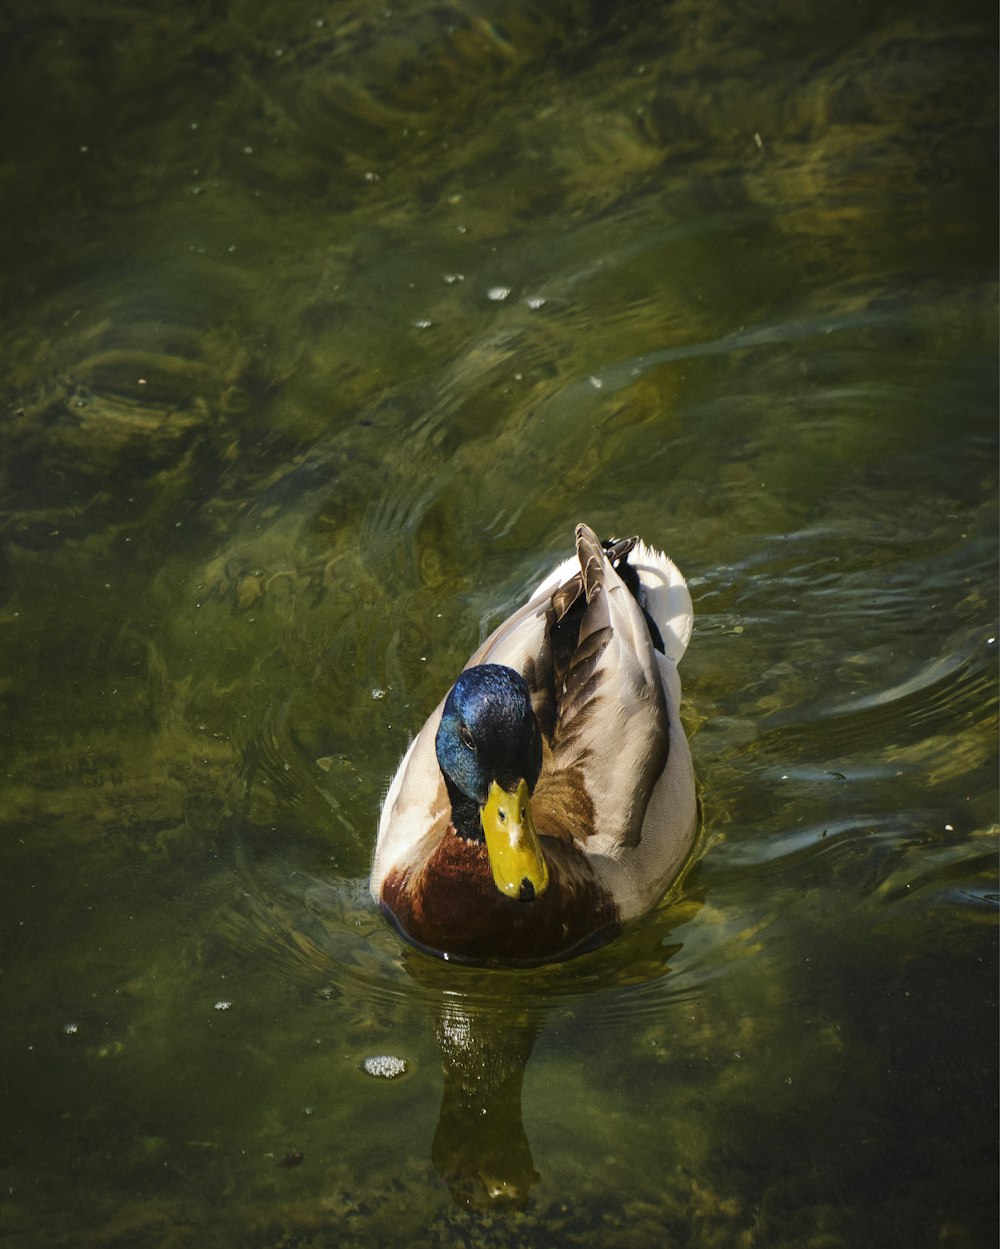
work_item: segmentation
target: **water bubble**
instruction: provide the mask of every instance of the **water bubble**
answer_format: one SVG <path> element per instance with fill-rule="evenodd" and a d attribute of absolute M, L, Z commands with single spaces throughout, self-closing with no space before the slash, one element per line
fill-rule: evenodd
<path fill-rule="evenodd" d="M 219 1000 L 214 1004 L 214 1008 L 218 1011 L 225 1011 L 231 1009 L 232 1003 L 230 1000 Z"/>
<path fill-rule="evenodd" d="M 406 1059 L 388 1055 L 375 1055 L 364 1058 L 362 1065 L 363 1072 L 373 1077 L 390 1080 L 405 1074 L 407 1067 Z"/>
<path fill-rule="evenodd" d="M 495 302 L 504 302 L 510 295 L 512 290 L 508 287 L 498 286 L 493 286 L 487 292 L 487 298 Z"/>

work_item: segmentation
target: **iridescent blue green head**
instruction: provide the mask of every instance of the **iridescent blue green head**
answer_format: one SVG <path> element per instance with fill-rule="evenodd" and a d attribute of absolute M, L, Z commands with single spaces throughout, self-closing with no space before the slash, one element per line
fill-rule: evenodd
<path fill-rule="evenodd" d="M 436 737 L 436 754 L 452 802 L 452 821 L 459 836 L 485 840 L 494 882 L 504 895 L 528 901 L 542 893 L 548 884 L 548 871 L 531 815 L 530 798 L 541 771 L 542 751 L 541 737 L 526 682 L 516 671 L 501 665 L 485 664 L 463 670 L 447 697 Z"/>

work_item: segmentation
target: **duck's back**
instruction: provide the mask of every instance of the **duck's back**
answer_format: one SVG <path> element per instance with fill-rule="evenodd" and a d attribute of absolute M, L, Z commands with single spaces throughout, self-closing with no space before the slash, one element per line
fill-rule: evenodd
<path fill-rule="evenodd" d="M 624 920 L 641 913 L 659 899 L 686 857 L 696 830 L 696 801 L 690 753 L 679 716 L 681 691 L 677 667 L 692 634 L 693 610 L 685 579 L 670 558 L 635 539 L 602 545 L 586 525 L 577 528 L 577 552 L 545 578 L 522 609 L 503 623 L 472 658 L 469 663 L 504 663 L 520 671 L 528 683 L 545 742 L 543 770 L 531 803 L 540 834 L 574 840 L 615 898 Z"/>

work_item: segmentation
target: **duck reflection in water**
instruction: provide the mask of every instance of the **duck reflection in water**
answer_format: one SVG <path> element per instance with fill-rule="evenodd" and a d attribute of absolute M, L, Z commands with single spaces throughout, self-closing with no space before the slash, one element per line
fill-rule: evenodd
<path fill-rule="evenodd" d="M 506 968 L 557 962 L 603 945 L 662 898 L 688 856 L 696 831 L 697 807 L 691 758 L 679 715 L 681 691 L 677 667 L 692 633 L 693 609 L 684 577 L 668 557 L 635 538 L 600 540 L 586 524 L 576 526 L 574 555 L 560 563 L 475 653 L 405 753 L 383 803 L 370 884 L 372 895 L 391 924 L 414 946 L 445 961 L 436 965 L 447 976 L 449 962 Z M 433 1150 L 434 1165 L 461 1201 L 523 1203 L 537 1177 L 521 1118 L 521 1084 L 537 1028 L 529 1014 L 473 1013 L 445 984 L 436 1026 L 445 1077 L 444 1099 Z"/>
<path fill-rule="evenodd" d="M 476 1208 L 523 1209 L 540 1177 L 522 1118 L 522 1085 L 534 1046 L 550 1015 L 564 1016 L 571 1002 L 575 1014 L 579 1004 L 596 996 L 662 981 L 670 973 L 670 961 L 683 946 L 670 940 L 672 929 L 689 921 L 704 901 L 696 865 L 685 877 L 683 899 L 633 927 L 617 946 L 572 963 L 522 971 L 489 970 L 450 966 L 412 950 L 404 951 L 403 965 L 408 975 L 421 987 L 433 1024 L 443 1072 L 442 1100 L 431 1151 L 433 1168 L 447 1185 L 456 1205 Z"/>
<path fill-rule="evenodd" d="M 541 1020 L 537 1010 L 530 1010 L 510 998 L 511 986 L 507 982 L 468 993 L 456 992 L 453 970 L 418 956 L 407 959 L 407 972 L 432 991 L 434 1035 L 437 1040 L 444 1082 L 439 1113 L 431 1151 L 431 1162 L 459 1206 L 522 1208 L 538 1178 L 522 1117 L 521 1092 L 524 1076 Z"/>
<path fill-rule="evenodd" d="M 444 1083 L 441 1108 L 432 1146 L 432 1165 L 448 1186 L 457 1204 L 469 1206 L 502 1205 L 524 1207 L 531 1188 L 539 1180 L 522 1118 L 522 1085 L 526 1065 L 535 1040 L 537 1024 L 525 1014 L 503 1022 L 454 1003 L 444 1002 L 435 1029 L 441 1055 Z"/>

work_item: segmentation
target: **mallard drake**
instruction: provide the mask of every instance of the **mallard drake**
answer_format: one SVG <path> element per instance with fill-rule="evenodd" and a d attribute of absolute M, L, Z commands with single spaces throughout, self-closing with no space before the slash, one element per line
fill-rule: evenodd
<path fill-rule="evenodd" d="M 690 850 L 696 827 L 696 800 L 691 757 L 679 716 L 681 690 L 677 667 L 690 637 L 694 614 L 685 580 L 671 560 L 634 537 L 603 542 L 583 523 L 576 528 L 576 554 L 559 565 L 475 653 L 410 745 L 388 789 L 381 813 L 370 887 L 384 914 L 410 943 L 447 959 L 480 964 L 521 964 L 554 961 L 600 945 L 661 898 Z"/>

